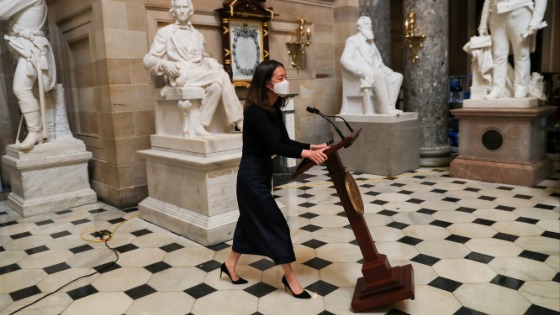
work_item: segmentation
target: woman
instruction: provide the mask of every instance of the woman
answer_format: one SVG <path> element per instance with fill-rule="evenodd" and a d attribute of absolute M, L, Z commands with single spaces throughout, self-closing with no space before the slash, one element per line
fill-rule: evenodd
<path fill-rule="evenodd" d="M 248 283 L 236 274 L 235 269 L 238 260 L 242 254 L 249 254 L 266 256 L 282 266 L 284 273 L 282 279 L 285 289 L 289 288 L 293 296 L 297 298 L 307 299 L 311 297 L 303 288 L 290 264 L 296 261 L 288 225 L 284 217 L 271 193 L 272 175 L 273 166 L 271 156 L 278 155 L 294 158 L 307 158 L 317 164 L 323 163 L 327 158 L 323 151 L 328 148 L 327 144 L 312 145 L 290 140 L 282 118 L 281 108 L 287 103 L 286 97 L 289 92 L 289 85 L 283 65 L 273 59 L 261 63 L 257 66 L 249 89 L 244 107 L 243 150 L 237 180 L 237 196 L 240 214 L 234 234 L 232 250 L 226 262 L 222 264 L 220 275 L 225 272 L 234 284 Z"/>

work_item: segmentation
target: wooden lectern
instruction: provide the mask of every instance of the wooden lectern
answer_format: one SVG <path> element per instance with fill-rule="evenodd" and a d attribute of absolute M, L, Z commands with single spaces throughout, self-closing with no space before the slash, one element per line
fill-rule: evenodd
<path fill-rule="evenodd" d="M 332 179 L 363 256 L 364 260 L 362 271 L 363 277 L 358 279 L 352 300 L 351 307 L 354 312 L 359 312 L 407 299 L 414 299 L 414 284 L 413 269 L 410 264 L 391 268 L 386 256 L 378 252 L 370 234 L 368 227 L 363 217 L 364 207 L 359 189 L 351 173 L 344 167 L 337 150 L 350 147 L 362 131 L 359 129 L 324 151 L 328 157 L 326 164 L 329 174 Z M 315 165 L 311 160 L 300 165 L 292 175 L 293 179 Z"/>

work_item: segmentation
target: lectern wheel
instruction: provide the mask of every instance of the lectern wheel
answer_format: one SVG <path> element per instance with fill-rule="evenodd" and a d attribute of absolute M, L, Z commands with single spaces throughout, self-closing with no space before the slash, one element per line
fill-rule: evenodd
<path fill-rule="evenodd" d="M 351 203 L 354 209 L 359 215 L 363 215 L 364 211 L 364 207 L 359 188 L 351 173 L 347 171 L 345 177 L 345 187 L 349 197 Z"/>

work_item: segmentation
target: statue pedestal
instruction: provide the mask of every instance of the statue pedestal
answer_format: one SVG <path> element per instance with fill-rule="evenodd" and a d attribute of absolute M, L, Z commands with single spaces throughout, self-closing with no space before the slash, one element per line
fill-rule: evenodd
<path fill-rule="evenodd" d="M 152 149 L 138 152 L 146 161 L 149 196 L 139 204 L 139 214 L 141 218 L 203 245 L 210 246 L 232 239 L 234 230 L 239 214 L 236 196 L 236 181 L 238 168 L 241 156 L 242 140 L 241 134 L 215 134 L 211 137 L 199 138 L 184 138 L 155 135 L 151 135 Z"/>
<path fill-rule="evenodd" d="M 519 105 L 513 108 L 496 108 L 471 106 L 450 111 L 459 119 L 459 156 L 451 162 L 449 173 L 453 177 L 524 186 L 534 186 L 546 178 L 552 172 L 552 165 L 546 154 L 546 117 L 556 109 L 550 106 L 533 107 L 531 102 L 526 99 L 517 100 L 509 99 L 520 104 L 526 100 L 527 106 Z"/>
<path fill-rule="evenodd" d="M 398 115 L 347 115 L 343 116 L 352 126 L 355 130 L 362 128 L 361 136 L 356 139 L 356 144 L 346 150 L 341 150 L 339 153 L 348 170 L 384 176 L 394 176 L 419 167 L 420 153 L 420 126 L 417 113 L 409 112 Z M 339 118 L 335 123 L 340 130 L 348 130 L 343 122 Z"/>
<path fill-rule="evenodd" d="M 6 150 L 7 154 L 2 159 L 8 170 L 12 191 L 8 196 L 7 205 L 24 217 L 56 211 L 97 202 L 97 197 L 95 193 L 90 187 L 87 168 L 87 164 L 93 154 L 87 151 L 83 142 L 74 138 L 70 138 L 41 144 L 28 151 L 20 151 L 16 145 L 9 145 Z"/>

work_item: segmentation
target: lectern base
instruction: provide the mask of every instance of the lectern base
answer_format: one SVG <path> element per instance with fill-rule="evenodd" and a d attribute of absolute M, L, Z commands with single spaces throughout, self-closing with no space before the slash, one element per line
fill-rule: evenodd
<path fill-rule="evenodd" d="M 358 278 L 351 305 L 353 312 L 360 312 L 364 311 L 396 302 L 408 299 L 414 299 L 414 273 L 411 265 L 405 265 L 391 268 L 391 272 L 395 273 L 396 283 L 388 283 L 385 288 L 377 288 L 374 290 L 366 288 L 366 282 L 364 277 Z M 373 294 L 369 292 L 373 290 Z"/>

